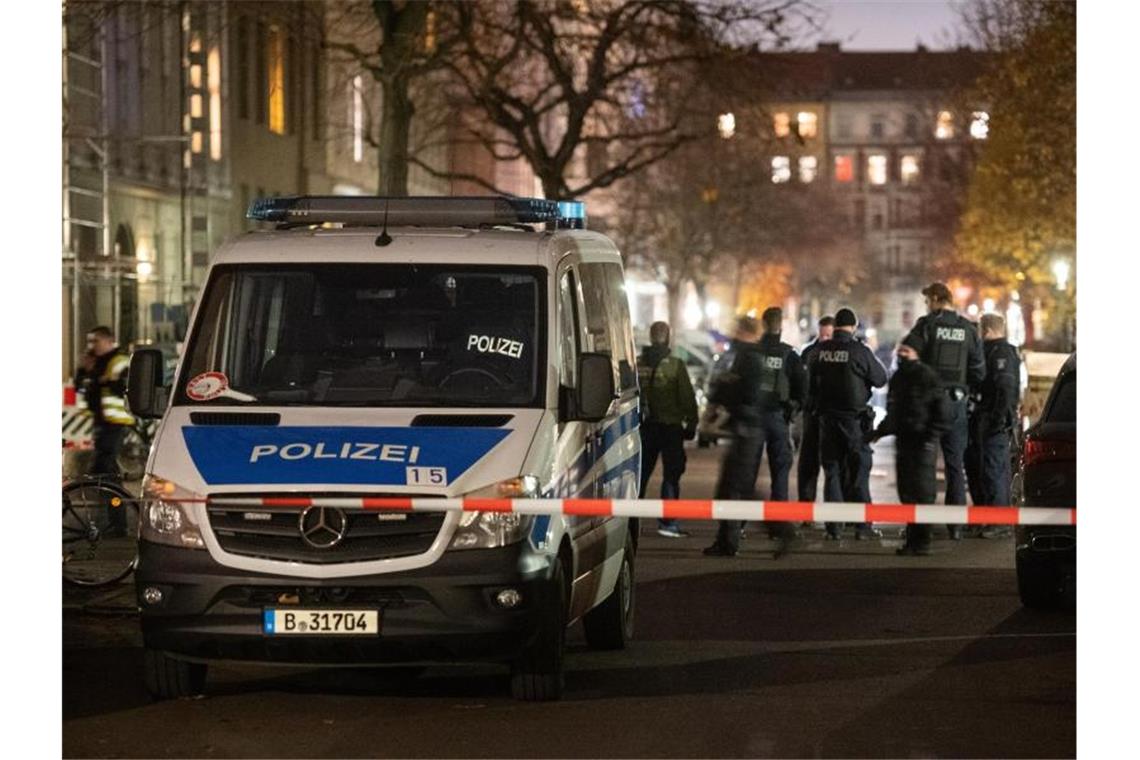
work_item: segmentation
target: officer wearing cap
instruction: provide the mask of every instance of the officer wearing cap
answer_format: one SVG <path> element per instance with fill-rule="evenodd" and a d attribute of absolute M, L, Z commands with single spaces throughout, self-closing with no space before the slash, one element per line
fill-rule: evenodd
<path fill-rule="evenodd" d="M 920 360 L 938 373 L 949 401 L 947 427 L 939 438 L 946 472 L 946 504 L 966 505 L 966 482 L 964 458 L 968 440 L 967 398 L 969 387 L 980 385 L 986 374 L 986 366 L 981 339 L 973 323 L 960 315 L 953 309 L 951 292 L 944 283 L 935 282 L 922 290 L 929 313 L 920 318 L 902 342 L 916 349 Z M 947 525 L 951 538 L 955 540 L 961 537 L 961 526 Z"/>
<path fill-rule="evenodd" d="M 797 471 L 798 499 L 803 502 L 814 502 L 817 496 L 818 478 L 821 467 L 819 454 L 820 442 L 820 433 L 817 406 L 809 391 L 805 398 L 802 421 L 802 436 Z M 834 329 L 834 317 L 826 314 L 818 322 L 818 333 L 816 339 L 803 348 L 800 355 L 801 362 L 805 369 L 809 367 L 811 358 L 823 343 L 831 339 Z M 835 467 L 830 467 L 824 470 L 824 501 L 833 502 L 843 501 L 839 482 L 838 473 Z M 839 536 L 837 530 L 829 530 L 826 535 L 828 539 L 837 540 Z M 810 390 L 810 381 L 807 385 Z"/>
<path fill-rule="evenodd" d="M 809 360 L 810 395 L 819 412 L 821 433 L 820 458 L 824 467 L 833 466 L 838 469 L 843 501 L 869 503 L 870 495 L 864 474 L 870 471 L 872 453 L 863 436 L 870 428 L 868 421 L 871 389 L 884 386 L 888 381 L 884 368 L 868 347 L 853 337 L 858 321 L 855 311 L 843 307 L 835 314 L 835 330 L 832 338 L 822 343 Z M 870 525 L 864 522 L 856 527 L 856 539 L 873 537 L 874 533 Z M 829 524 L 828 528 L 834 535 L 842 526 Z"/>

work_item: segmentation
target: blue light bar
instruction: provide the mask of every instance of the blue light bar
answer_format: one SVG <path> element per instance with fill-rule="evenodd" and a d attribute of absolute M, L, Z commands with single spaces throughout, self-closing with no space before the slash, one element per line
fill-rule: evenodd
<path fill-rule="evenodd" d="M 558 201 L 559 217 L 558 225 L 560 228 L 577 229 L 585 229 L 586 225 L 586 212 L 585 203 L 581 201 Z"/>
<path fill-rule="evenodd" d="M 255 199 L 248 208 L 247 218 L 264 222 L 307 225 L 334 223 L 370 226 L 457 226 L 468 227 L 546 223 L 561 227 L 583 228 L 585 217 L 584 203 L 576 202 L 560 202 L 534 198 L 511 198 L 499 196 L 457 197 L 296 196 Z M 563 215 L 563 205 L 573 213 L 573 218 Z"/>

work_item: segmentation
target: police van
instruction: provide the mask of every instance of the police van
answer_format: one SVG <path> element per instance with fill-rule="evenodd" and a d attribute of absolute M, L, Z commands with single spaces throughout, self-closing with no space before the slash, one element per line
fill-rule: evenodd
<path fill-rule="evenodd" d="M 620 650 L 632 637 L 636 520 L 607 517 L 526 516 L 509 513 L 373 509 L 401 498 L 637 498 L 640 462 L 636 359 L 620 256 L 610 239 L 585 229 L 584 204 L 495 197 L 453 198 L 294 197 L 256 200 L 248 216 L 277 226 L 241 236 L 216 251 L 172 387 L 163 387 L 159 352 L 140 348 L 131 359 L 129 401 L 135 415 L 162 418 L 147 465 L 136 577 L 148 689 L 160 699 L 201 692 L 209 661 L 222 659 L 345 666 L 486 660 L 509 663 L 513 695 L 526 700 L 557 699 L 562 690 L 565 628 L 580 619 L 591 647 Z"/>

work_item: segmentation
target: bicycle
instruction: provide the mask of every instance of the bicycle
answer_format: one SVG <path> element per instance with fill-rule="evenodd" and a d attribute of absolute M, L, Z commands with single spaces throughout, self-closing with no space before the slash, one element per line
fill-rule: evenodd
<path fill-rule="evenodd" d="M 137 538 L 139 526 L 139 500 L 117 482 L 97 477 L 82 477 L 64 482 L 62 492 L 62 573 L 64 581 L 78 586 L 91 587 L 107 586 L 122 580 L 134 570 L 137 560 Z"/>

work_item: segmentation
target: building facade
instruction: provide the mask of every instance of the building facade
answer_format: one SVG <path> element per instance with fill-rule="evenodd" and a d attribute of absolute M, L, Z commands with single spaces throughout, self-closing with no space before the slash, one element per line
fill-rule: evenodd
<path fill-rule="evenodd" d="M 63 309 L 62 364 L 65 379 L 72 374 L 88 329 L 101 323 L 113 327 L 123 346 L 141 342 L 163 345 L 176 352 L 214 250 L 228 237 L 256 227 L 244 217 L 251 201 L 257 197 L 299 194 L 373 194 L 379 184 L 375 145 L 381 101 L 380 86 L 359 66 L 331 60 L 325 41 L 349 33 L 360 47 L 377 44 L 377 30 L 366 27 L 346 30 L 329 22 L 327 6 L 320 2 L 272 0 L 247 2 L 152 0 L 148 2 L 72 2 L 65 4 L 63 20 Z M 464 143 L 455 129 L 444 87 L 430 80 L 419 84 L 411 141 L 416 155 L 438 171 L 472 173 L 519 195 L 534 194 L 534 176 L 524 164 L 495 162 L 479 147 Z M 487 191 L 410 168 L 409 193 L 429 195 Z"/>

